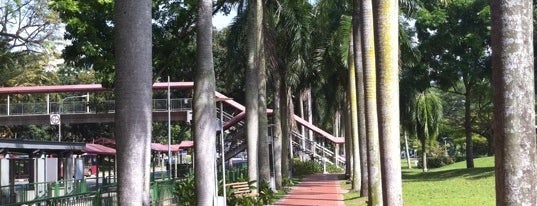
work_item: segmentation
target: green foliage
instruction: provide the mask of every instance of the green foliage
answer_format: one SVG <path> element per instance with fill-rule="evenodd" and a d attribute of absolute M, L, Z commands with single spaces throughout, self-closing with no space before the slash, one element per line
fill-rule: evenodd
<path fill-rule="evenodd" d="M 333 174 L 340 174 L 344 172 L 344 169 L 342 168 L 340 168 L 333 164 L 326 164 L 326 169 L 328 173 Z"/>
<path fill-rule="evenodd" d="M 455 163 L 455 159 L 451 157 L 447 156 L 435 156 L 437 157 L 433 157 L 427 158 L 427 167 L 430 168 L 438 168 Z M 418 163 L 418 168 L 423 168 L 423 162 L 421 158 L 419 158 Z"/>
<path fill-rule="evenodd" d="M 113 15 L 114 1 L 109 0 L 91 1 L 57 0 L 52 0 L 50 4 L 51 8 L 59 13 L 62 21 L 66 23 L 66 32 L 65 39 L 72 41 L 64 50 L 63 57 L 69 65 L 85 69 L 94 68 L 96 78 L 106 86 L 112 87 L 115 78 L 114 73 L 114 22 Z M 153 22 L 153 62 L 155 79 L 164 76 L 170 76 L 174 79 L 193 80 L 192 70 L 195 66 L 196 53 L 195 40 L 195 29 L 194 24 L 197 11 L 197 1 L 176 1 L 154 0 L 152 12 Z M 222 6 L 222 2 L 217 5 Z"/>
<path fill-rule="evenodd" d="M 275 199 L 275 194 L 273 190 L 271 188 L 269 183 L 265 181 L 261 181 L 259 187 L 259 198 L 263 204 L 264 205 L 268 205 L 272 204 L 274 199 Z"/>
<path fill-rule="evenodd" d="M 426 140 L 435 139 L 438 134 L 438 130 L 442 116 L 442 103 L 437 92 L 432 89 L 428 89 L 423 92 L 417 93 L 414 99 L 414 101 L 411 107 L 411 115 L 413 118 L 414 123 L 415 131 L 419 139 L 423 142 Z"/>
<path fill-rule="evenodd" d="M 487 138 L 477 134 L 472 134 L 473 150 L 475 155 L 480 156 L 486 156 L 491 154 L 490 152 L 489 143 L 487 139 Z M 454 143 L 459 146 L 456 148 L 459 150 L 455 152 L 458 154 L 464 154 L 465 149 L 464 145 L 466 144 L 466 140 L 464 136 L 460 136 L 460 137 L 455 138 Z"/>
<path fill-rule="evenodd" d="M 309 161 L 303 162 L 296 159 L 294 160 L 293 169 L 293 174 L 296 176 L 305 176 L 307 175 L 321 173 L 322 171 L 322 166 L 319 164 L 313 161 Z"/>
<path fill-rule="evenodd" d="M 173 122 L 171 126 L 172 142 L 172 144 L 178 144 L 182 141 L 185 140 L 190 140 L 192 139 L 191 134 L 191 127 L 187 125 L 188 124 L 182 122 L 180 123 Z M 163 144 L 167 144 L 168 142 L 168 127 L 167 123 L 159 122 L 153 122 L 152 125 L 152 132 L 153 140 L 154 142 L 158 142 Z"/>
<path fill-rule="evenodd" d="M 292 187 L 298 183 L 298 180 L 293 178 L 291 178 L 284 176 L 286 177 L 283 177 L 282 183 L 283 189 L 286 193 L 290 191 Z"/>
<path fill-rule="evenodd" d="M 181 181 L 177 182 L 176 188 L 173 195 L 179 199 L 179 205 L 184 206 L 194 206 L 196 202 L 195 183 L 194 176 L 192 173 L 188 175 L 188 177 Z"/>
<path fill-rule="evenodd" d="M 263 203 L 255 197 L 250 196 L 246 195 L 241 195 L 237 196 L 230 196 L 227 200 L 227 204 L 231 206 L 263 206 Z"/>

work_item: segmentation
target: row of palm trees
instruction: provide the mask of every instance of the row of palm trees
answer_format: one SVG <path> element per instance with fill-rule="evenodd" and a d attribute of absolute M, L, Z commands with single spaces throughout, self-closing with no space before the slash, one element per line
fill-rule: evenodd
<path fill-rule="evenodd" d="M 394 0 L 354 0 L 352 30 L 347 49 L 349 53 L 348 76 L 359 74 L 355 85 L 351 85 L 357 93 L 355 101 L 350 94 L 349 102 L 364 110 L 364 114 L 351 117 L 352 128 L 361 125 L 352 135 L 359 135 L 351 140 L 354 162 L 352 180 L 356 182 L 366 181 L 361 177 L 367 177 L 368 203 L 372 205 L 403 205 L 402 195 L 399 139 L 398 36 L 398 2 Z M 493 78 L 495 111 L 496 171 L 497 205 L 530 205 L 537 202 L 535 161 L 537 149 L 534 125 L 534 111 L 533 62 L 531 1 L 525 0 L 508 1 L 500 0 L 491 3 L 492 23 Z M 116 44 L 116 94 L 119 101 L 116 108 L 118 148 L 119 205 L 149 205 L 149 148 L 151 122 L 150 113 L 151 103 L 147 101 L 151 93 L 151 1 L 147 0 L 134 2 L 117 0 L 115 4 Z M 276 70 L 270 72 L 280 84 L 275 95 L 276 103 L 280 109 L 279 117 L 281 133 L 282 146 L 280 177 L 288 171 L 289 156 L 290 116 L 292 109 L 291 93 L 293 81 L 298 74 L 289 72 L 307 65 L 300 53 L 279 53 L 285 57 L 269 53 L 266 49 L 272 47 L 265 45 L 267 37 L 283 40 L 274 50 L 285 50 L 296 51 L 304 48 L 293 47 L 293 40 L 299 41 L 300 25 L 288 25 L 280 20 L 293 18 L 293 11 L 281 12 L 279 18 L 267 17 L 262 8 L 269 5 L 257 0 L 248 2 L 251 14 L 249 23 L 248 58 L 248 73 L 252 72 L 245 82 L 254 84 L 247 86 L 247 93 L 264 90 L 264 74 L 262 67 Z M 216 111 L 214 102 L 215 76 L 212 59 L 212 0 L 199 0 L 197 24 L 197 46 L 198 50 L 194 97 L 194 135 L 196 158 L 195 164 L 197 205 L 212 205 L 216 183 L 213 177 L 215 172 L 212 164 L 216 155 L 206 152 L 214 151 L 216 130 L 214 126 Z M 264 139 L 266 124 L 258 118 L 266 105 L 266 94 L 262 92 L 248 99 L 253 103 L 247 105 L 247 112 L 253 113 L 247 124 L 248 141 L 255 137 Z M 262 168 L 268 167 L 261 159 L 265 157 L 259 152 L 259 166 L 254 166 L 249 177 L 263 182 L 266 177 Z M 257 141 L 247 147 L 253 166 L 258 159 L 251 156 L 259 146 Z M 268 35 L 271 31 L 261 25 L 282 25 L 274 28 L 289 31 Z M 359 154 L 360 142 L 365 143 L 366 156 Z M 291 7 L 301 1 L 280 1 Z M 355 191 L 361 190 L 364 184 L 353 184 Z M 363 176 L 363 168 L 367 168 L 367 176 Z M 356 167 L 366 163 L 368 167 Z M 356 73 L 351 69 L 355 64 Z M 349 86 L 353 78 L 349 77 Z"/>

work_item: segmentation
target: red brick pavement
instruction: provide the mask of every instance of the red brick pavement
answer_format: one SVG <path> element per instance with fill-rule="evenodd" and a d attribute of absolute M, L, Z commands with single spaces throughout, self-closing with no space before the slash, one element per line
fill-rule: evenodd
<path fill-rule="evenodd" d="M 292 190 L 283 198 L 274 205 L 279 206 L 344 206 L 343 195 L 338 179 L 338 174 L 325 174 L 323 175 L 314 175 L 306 177 L 302 181 L 302 182 L 292 188 Z"/>

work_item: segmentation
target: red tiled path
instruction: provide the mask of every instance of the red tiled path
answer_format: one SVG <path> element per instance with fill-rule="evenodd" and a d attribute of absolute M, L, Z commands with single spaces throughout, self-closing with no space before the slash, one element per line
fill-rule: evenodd
<path fill-rule="evenodd" d="M 282 199 L 275 204 L 277 206 L 344 206 L 343 195 L 338 179 L 338 174 L 321 174 L 305 177 L 302 182 L 292 188 L 292 190 Z"/>

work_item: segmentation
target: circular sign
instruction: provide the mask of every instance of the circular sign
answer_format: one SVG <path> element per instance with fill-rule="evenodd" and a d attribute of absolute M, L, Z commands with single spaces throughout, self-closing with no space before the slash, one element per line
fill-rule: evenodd
<path fill-rule="evenodd" d="M 59 125 L 61 123 L 61 119 L 59 114 L 51 114 L 50 117 L 50 124 L 53 125 Z"/>

